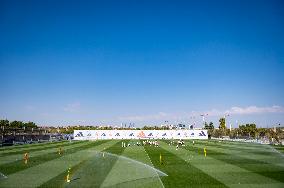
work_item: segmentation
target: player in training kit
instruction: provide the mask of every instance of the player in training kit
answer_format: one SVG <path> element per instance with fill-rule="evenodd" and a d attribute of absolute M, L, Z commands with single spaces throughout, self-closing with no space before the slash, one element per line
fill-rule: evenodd
<path fill-rule="evenodd" d="M 59 147 L 58 152 L 59 156 L 60 155 L 64 152 L 63 151 L 62 147 Z"/>
<path fill-rule="evenodd" d="M 26 152 L 23 157 L 24 163 L 27 164 L 28 162 L 29 156 L 27 152 Z"/>
<path fill-rule="evenodd" d="M 163 158 L 161 152 L 160 155 L 160 163 L 161 165 L 165 163 L 163 163 Z"/>
<path fill-rule="evenodd" d="M 66 178 L 66 182 L 69 183 L 71 181 L 70 178 L 70 174 L 71 168 L 69 168 L 67 174 Z"/>
<path fill-rule="evenodd" d="M 106 149 L 105 147 L 102 154 L 103 158 L 105 157 L 105 149 Z"/>
<path fill-rule="evenodd" d="M 204 156 L 206 157 L 207 154 L 206 147 L 204 147 Z"/>

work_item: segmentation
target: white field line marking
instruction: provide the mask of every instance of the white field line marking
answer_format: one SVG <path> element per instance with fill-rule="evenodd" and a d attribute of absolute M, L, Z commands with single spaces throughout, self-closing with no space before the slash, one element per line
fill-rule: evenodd
<path fill-rule="evenodd" d="M 167 174 L 163 172 L 158 169 L 154 168 L 153 164 L 152 163 L 150 159 L 150 161 L 152 165 L 152 166 L 149 165 L 139 161 L 129 158 L 124 156 L 111 153 L 105 152 L 105 154 L 116 157 L 119 159 L 120 158 L 134 162 L 140 164 L 144 166 L 146 166 L 152 169 L 157 173 L 158 172 L 164 176 L 168 176 Z M 100 151 L 98 151 L 98 153 L 103 153 Z M 145 150 L 144 148 L 145 153 L 146 152 Z M 147 153 L 146 153 L 147 155 L 149 157 Z"/>
<path fill-rule="evenodd" d="M 142 165 L 150 168 L 153 170 L 154 170 L 158 177 L 163 188 L 164 188 L 164 186 L 158 174 L 158 172 L 164 176 L 168 176 L 167 174 L 163 172 L 158 169 L 154 168 L 153 164 L 152 164 L 151 159 L 150 162 L 151 162 L 152 166 L 149 165 L 135 160 L 124 156 L 111 153 L 107 152 L 104 152 L 105 154 L 110 156 L 117 157 L 117 159 L 122 159 L 131 161 Z M 101 186 L 103 185 L 105 180 L 106 180 L 108 175 L 110 174 L 111 170 L 113 169 L 111 169 L 105 179 L 101 185 Z M 93 151 L 97 154 L 100 153 L 104 153 L 101 151 Z M 144 150 L 149 159 L 150 159 L 145 149 Z M 111 167 L 113 168 L 115 165 L 115 164 Z"/>
<path fill-rule="evenodd" d="M 284 157 L 284 154 L 279 151 L 270 145 L 268 145 L 269 148 L 276 153 L 277 153 L 282 157 Z"/>
<path fill-rule="evenodd" d="M 147 152 L 146 151 L 144 145 L 143 148 L 147 156 L 150 161 L 150 163 L 152 164 L 153 168 L 154 166 Z M 163 188 L 165 188 L 157 172 L 158 171 L 155 171 L 156 175 L 157 175 L 160 182 Z M 167 174 L 166 175 L 167 177 Z"/>

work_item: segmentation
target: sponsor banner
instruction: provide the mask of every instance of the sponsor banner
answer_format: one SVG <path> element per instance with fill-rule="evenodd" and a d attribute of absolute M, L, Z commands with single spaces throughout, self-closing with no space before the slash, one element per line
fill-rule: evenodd
<path fill-rule="evenodd" d="M 86 140 L 117 139 L 208 139 L 208 137 L 207 130 L 74 130 L 74 139 L 77 140 Z"/>
<path fill-rule="evenodd" d="M 124 136 L 123 132 L 114 130 L 112 131 L 113 133 L 113 139 L 123 139 L 124 137 Z"/>

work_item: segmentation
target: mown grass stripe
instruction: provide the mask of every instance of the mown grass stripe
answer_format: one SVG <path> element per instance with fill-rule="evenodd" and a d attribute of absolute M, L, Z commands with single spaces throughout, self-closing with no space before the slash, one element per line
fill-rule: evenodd
<path fill-rule="evenodd" d="M 268 155 L 268 154 L 264 156 L 260 154 L 253 153 L 254 148 L 253 150 L 252 148 L 250 152 L 248 152 L 244 149 L 243 151 L 240 147 L 240 149 L 234 149 L 234 147 L 225 147 L 217 143 L 213 143 L 209 142 L 203 143 L 197 142 L 194 147 L 202 152 L 204 147 L 209 148 L 211 148 L 211 152 L 215 153 L 213 152 L 218 152 L 214 154 L 218 154 L 219 153 L 221 155 L 225 154 L 237 156 L 241 157 L 245 160 L 242 161 L 245 162 L 253 164 L 258 163 L 265 164 L 269 164 L 269 162 L 264 160 L 266 159 L 264 158 L 273 157 L 278 157 L 273 155 L 275 154 L 273 153 L 270 155 Z M 190 145 L 189 143 L 188 145 Z"/>
<path fill-rule="evenodd" d="M 37 143 L 26 144 L 20 145 L 4 146 L 0 147 L 0 152 L 4 150 L 9 150 L 18 149 L 30 147 L 34 147 L 40 145 L 55 144 L 59 142 L 68 142 L 65 140 L 61 141 L 48 141 Z"/>
<path fill-rule="evenodd" d="M 216 149 L 217 151 L 221 151 L 224 153 L 232 154 L 236 155 L 249 159 L 257 160 L 264 163 L 267 163 L 279 166 L 279 165 L 283 167 L 283 165 L 280 165 L 284 163 L 284 159 L 277 151 L 273 151 L 273 148 L 267 146 L 263 146 L 262 150 L 261 148 L 256 149 L 252 148 L 248 152 L 245 148 L 244 150 L 241 148 L 234 148 L 234 146 L 226 146 L 222 145 L 220 148 L 220 145 L 215 143 L 211 144 L 213 143 L 208 142 L 208 143 L 205 144 L 205 142 L 203 145 Z M 264 151 L 270 150 L 270 153 L 261 154 L 261 151 L 265 150 Z M 197 146 L 200 144 L 198 143 L 196 146 Z M 202 144 L 199 145 L 202 146 Z"/>
<path fill-rule="evenodd" d="M 262 148 L 263 146 L 262 144 L 256 143 L 251 143 L 236 141 L 230 141 L 222 140 L 224 141 L 216 140 L 207 140 L 202 142 L 213 142 L 220 144 L 226 144 L 233 145 L 243 148 Z M 199 140 L 201 143 L 202 141 L 203 140 Z"/>
<path fill-rule="evenodd" d="M 215 142 L 216 143 L 207 142 L 202 144 L 198 142 L 196 145 L 197 146 L 203 147 L 205 146 L 213 148 L 216 150 L 220 151 L 224 153 L 237 155 L 247 159 L 250 160 L 256 160 L 262 163 L 275 165 L 276 166 L 281 166 L 283 167 L 284 162 L 284 158 L 276 152 L 271 152 L 270 154 L 262 155 L 256 152 L 261 150 L 260 149 L 254 149 L 252 148 L 250 152 L 246 152 L 246 150 L 242 150 L 241 148 L 237 149 L 220 147 L 219 148 L 220 144 Z M 272 148 L 267 148 L 267 146 L 263 146 L 264 151 L 265 150 L 268 149 L 271 151 L 273 151 Z"/>
<path fill-rule="evenodd" d="M 148 154 L 145 149 L 145 148 L 143 144 L 143 149 L 146 155 L 147 155 L 147 159 L 150 161 L 151 165 L 151 166 L 155 167 L 154 166 Z M 165 188 L 165 187 L 161 179 L 162 178 L 160 178 L 158 173 L 156 173 L 160 184 L 163 188 Z"/>
<path fill-rule="evenodd" d="M 272 149 L 274 148 L 274 147 L 279 149 L 280 150 L 284 151 L 284 146 L 278 145 L 279 146 L 274 146 L 263 144 L 254 143 L 250 143 L 234 142 L 230 141 L 226 142 L 227 141 L 222 141 L 210 140 L 210 143 L 214 143 L 216 145 L 231 147 L 235 149 L 239 149 L 241 151 L 245 150 L 247 152 L 255 151 L 252 153 L 259 154 L 265 154 L 263 155 L 269 154 L 269 155 L 273 154 L 278 157 L 279 157 L 279 153 Z"/>
<path fill-rule="evenodd" d="M 50 142 L 35 144 L 26 144 L 21 147 L 14 147 L 10 146 L 5 148 L 5 149 L 0 150 L 1 155 L 3 153 L 18 151 L 23 150 L 30 148 L 44 147 L 52 145 L 57 145 L 59 143 L 65 143 L 68 141 L 58 141 L 54 142 Z"/>
<path fill-rule="evenodd" d="M 162 148 L 158 148 L 151 146 L 145 146 L 145 149 L 149 156 L 154 166 L 169 175 L 165 177 L 160 177 L 165 187 L 182 187 L 182 188 L 186 185 L 190 187 L 200 187 L 201 185 L 204 187 L 227 187 L 223 183 L 218 181 L 182 159 L 178 156 Z M 160 165 L 159 158 L 161 153 L 164 159 L 164 164 Z"/>
<path fill-rule="evenodd" d="M 32 152 L 37 151 L 44 150 L 48 149 L 62 146 L 62 147 L 67 145 L 71 145 L 70 144 L 69 142 L 61 142 L 63 143 L 59 143 L 50 145 L 38 146 L 30 148 L 24 148 L 20 150 L 7 152 L 3 153 L 5 152 L 0 153 L 0 160 L 2 156 L 3 157 L 10 155 L 22 154 L 26 152 Z M 73 142 L 71 143 L 76 144 L 80 143 L 82 142 Z"/>
<path fill-rule="evenodd" d="M 67 173 L 67 170 L 60 174 L 47 181 L 39 187 L 41 188 L 60 187 L 64 187 L 65 184 L 66 186 L 66 182 L 64 180 L 65 177 Z M 120 142 L 116 143 L 118 142 L 113 140 L 112 141 L 108 141 L 107 144 L 112 144 L 108 146 L 105 146 L 104 144 L 100 145 L 103 147 L 99 148 L 95 147 L 95 150 L 104 152 L 105 151 L 109 148 L 120 145 Z M 102 177 L 99 175 L 99 177 L 95 176 L 93 176 L 93 181 L 96 183 L 84 182 L 87 184 L 83 184 L 80 186 L 85 187 L 100 187 L 99 182 Z M 73 179 L 72 174 L 73 174 L 78 170 L 80 170 L 80 168 L 84 168 L 84 166 L 88 161 L 87 159 L 82 161 L 78 164 L 72 167 L 71 174 L 71 179 Z M 101 172 L 103 172 L 98 169 L 90 169 L 96 172 L 97 172 L 96 175 L 101 173 Z M 107 161 L 107 164 L 111 166 L 112 168 L 113 164 L 109 163 L 111 161 Z M 110 170 L 106 168 L 106 169 L 103 169 L 103 171 L 108 170 Z M 115 142 L 114 143 L 114 144 L 111 143 Z M 105 166 L 103 167 L 105 168 Z M 106 175 L 105 173 L 104 175 Z M 87 186 L 88 185 L 90 186 Z"/>
<path fill-rule="evenodd" d="M 210 146 L 217 146 L 221 148 L 223 147 L 234 148 L 236 152 L 237 151 L 240 152 L 244 151 L 242 152 L 248 151 L 246 152 L 257 151 L 272 151 L 266 147 L 265 147 L 262 145 L 251 144 L 251 146 L 240 144 L 242 145 L 237 145 L 236 143 L 226 142 L 212 140 L 208 140 L 204 141 L 205 140 L 199 140 L 195 142 L 195 145 L 200 145 L 205 146 L 203 145 Z M 187 142 L 190 143 L 190 142 L 191 141 Z"/>
<path fill-rule="evenodd" d="M 142 142 L 138 140 L 137 141 L 136 142 L 136 140 L 131 142 L 131 147 L 127 147 L 122 154 L 124 156 L 132 159 L 135 160 L 139 161 L 148 165 L 153 166 L 150 159 L 149 158 L 143 146 L 142 147 Z M 141 146 L 133 146 L 133 143 L 136 143 L 138 141 L 141 142 Z"/>
<path fill-rule="evenodd" d="M 250 148 L 246 147 L 248 148 L 243 148 L 235 145 L 221 144 L 217 145 L 210 142 L 208 142 L 210 143 L 206 145 L 208 146 L 212 146 L 223 149 L 228 149 L 232 151 L 233 149 L 233 151 L 249 153 L 261 155 L 272 155 L 276 153 L 272 151 L 272 150 L 265 147 L 259 147 L 255 148 L 255 147 Z"/>
<path fill-rule="evenodd" d="M 57 188 L 64 187 L 65 181 L 64 181 L 66 177 L 68 171 L 67 168 L 64 172 L 59 174 L 53 178 L 44 183 L 37 188 Z M 87 160 L 84 160 L 82 161 L 78 164 L 72 167 L 72 171 L 75 171 L 79 169 L 86 161 Z"/>
<path fill-rule="evenodd" d="M 106 165 L 104 171 L 101 172 L 103 173 L 99 173 L 96 181 L 94 186 L 96 186 L 100 187 L 115 164 L 118 159 L 117 157 L 112 157 L 110 161 L 109 160 L 107 167 Z M 118 155 L 121 155 L 125 149 L 125 147 L 121 147 L 121 142 L 119 142 L 117 143 L 111 147 L 110 147 L 103 151 L 110 153 Z M 126 145 L 128 144 L 129 140 L 125 140 Z"/>
<path fill-rule="evenodd" d="M 214 153 L 207 153 L 207 157 L 204 156 L 203 150 L 199 150 L 199 152 L 191 145 L 184 147 L 179 148 L 178 151 L 175 151 L 175 146 L 165 146 L 161 144 L 162 147 L 172 152 L 173 152 L 177 152 L 179 156 L 192 165 L 221 182 L 230 187 L 233 185 L 239 185 L 239 187 L 244 187 L 243 184 L 251 184 L 251 186 L 262 184 L 266 184 L 270 186 L 273 185 L 273 187 L 277 186 L 280 182 L 267 177 L 265 177 L 234 165 L 216 159 L 211 157 Z"/>
<path fill-rule="evenodd" d="M 17 160 L 21 160 L 23 157 L 24 152 L 20 154 L 11 155 L 2 157 L 0 157 L 0 166 L 4 164 L 5 164 L 17 161 Z M 49 153 L 58 152 L 58 148 L 60 147 L 55 147 L 53 148 L 46 149 L 44 150 L 40 150 L 32 152 L 28 152 L 30 156 L 30 157 L 34 157 Z M 68 145 L 64 147 L 64 149 L 68 149 L 72 147 L 74 146 L 72 145 L 76 145 L 78 146 L 82 144 L 86 143 L 86 141 L 75 141 L 68 144 Z"/>
<path fill-rule="evenodd" d="M 272 146 L 272 147 L 282 153 L 284 153 L 284 146 Z"/>
<path fill-rule="evenodd" d="M 126 148 L 121 155 L 117 157 L 118 159 L 105 179 L 101 186 L 102 187 L 135 187 L 140 187 L 135 183 L 139 182 L 143 184 L 139 186 L 144 188 L 148 187 L 163 188 L 163 185 L 156 171 L 153 167 L 149 158 L 143 146 L 137 146 L 136 144 L 138 140 L 132 140 L 129 142 L 130 146 Z M 115 157 L 117 156 L 112 156 Z"/>
<path fill-rule="evenodd" d="M 85 144 L 86 145 L 79 145 L 81 146 L 76 145 L 73 147 L 69 149 L 65 150 L 63 155 L 59 155 L 57 152 L 49 153 L 42 155 L 30 158 L 28 163 L 29 164 L 25 165 L 22 160 L 16 161 L 12 163 L 8 163 L 0 166 L 0 172 L 1 172 L 6 175 L 9 175 L 17 172 L 40 164 L 63 156 L 64 155 L 66 155 L 74 153 L 80 150 L 82 150 L 90 148 L 96 146 L 96 145 L 104 143 L 105 141 L 94 142 L 90 142 L 86 141 Z"/>
<path fill-rule="evenodd" d="M 280 182 L 284 182 L 284 168 L 281 167 L 273 164 L 257 160 L 247 158 L 240 156 L 237 154 L 229 154 L 224 152 L 218 151 L 218 148 L 210 146 L 208 147 L 207 148 L 207 152 L 210 157 L 214 158 L 221 161 L 234 165 L 247 170 L 254 173 L 273 179 Z M 202 150 L 204 146 L 196 145 L 200 150 Z M 268 165 L 265 164 L 270 164 Z"/>
<path fill-rule="evenodd" d="M 8 178 L 4 179 L 0 182 L 0 187 L 6 187 L 4 188 L 13 187 L 17 187 L 21 184 L 21 188 L 37 187 L 66 171 L 69 167 L 73 168 L 72 167 L 80 163 L 85 160 L 92 158 L 97 152 L 116 143 L 116 141 L 105 140 L 103 143 L 99 141 L 90 143 L 99 144 L 87 149 L 80 150 L 74 153 L 65 155 L 61 157 L 40 164 L 16 173 L 9 175 Z M 61 179 L 62 183 L 65 183 L 64 179 Z M 54 187 L 53 185 L 49 187 Z"/>

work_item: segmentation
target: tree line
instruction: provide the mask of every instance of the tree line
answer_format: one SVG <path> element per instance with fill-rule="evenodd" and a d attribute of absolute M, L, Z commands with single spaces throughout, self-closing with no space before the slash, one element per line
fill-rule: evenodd
<path fill-rule="evenodd" d="M 208 123 L 206 121 L 203 128 L 208 130 L 208 134 L 212 137 L 219 137 L 228 136 L 231 138 L 250 138 L 257 139 L 265 137 L 270 140 L 272 141 L 274 140 L 278 142 L 282 139 L 284 139 L 284 129 L 280 127 L 270 128 L 257 128 L 256 124 L 254 123 L 241 124 L 238 128 L 231 129 L 231 130 L 227 128 L 225 118 L 220 118 L 219 120 L 219 124 L 218 129 L 215 129 L 213 122 Z"/>
<path fill-rule="evenodd" d="M 208 130 L 208 135 L 211 137 L 221 137 L 226 136 L 232 138 L 250 138 L 257 139 L 265 137 L 272 141 L 274 140 L 279 142 L 282 139 L 284 139 L 284 129 L 280 127 L 274 128 L 257 128 L 256 124 L 252 123 L 244 124 L 238 126 L 240 127 L 232 129 L 228 129 L 226 125 L 226 118 L 220 118 L 218 128 L 215 128 L 213 122 L 208 122 L 210 123 L 205 122 L 203 128 Z M 59 133 L 72 134 L 76 130 L 115 130 L 113 129 L 122 130 L 126 130 L 130 129 L 130 128 L 123 127 L 101 126 L 85 126 L 77 125 L 79 126 L 55 127 L 38 127 L 34 122 L 28 121 L 29 122 L 18 121 L 0 120 L 0 131 L 12 129 L 11 130 L 17 129 L 26 130 L 33 130 L 39 128 L 44 130 L 49 133 Z M 133 130 L 168 130 L 170 127 L 147 126 L 141 127 L 143 128 L 133 127 L 131 129 Z"/>
<path fill-rule="evenodd" d="M 11 128 L 18 129 L 32 128 L 36 128 L 38 127 L 34 122 L 28 121 L 30 122 L 16 121 L 11 121 L 11 122 L 8 120 L 0 120 L 0 127 L 3 129 Z"/>

